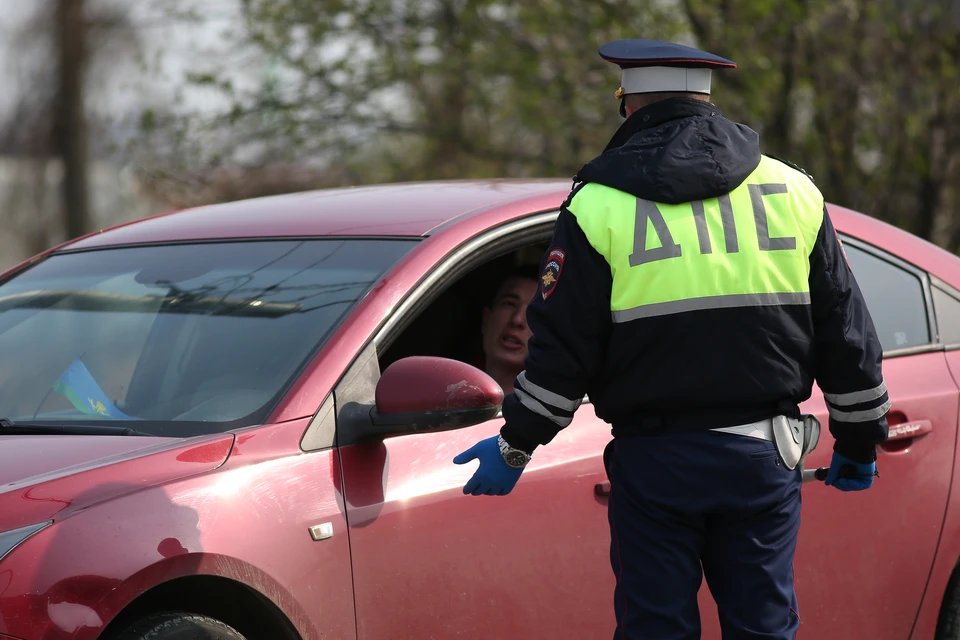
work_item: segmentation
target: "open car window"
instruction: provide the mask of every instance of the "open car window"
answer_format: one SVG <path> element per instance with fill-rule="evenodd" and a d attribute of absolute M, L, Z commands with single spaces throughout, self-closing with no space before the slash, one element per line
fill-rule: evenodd
<path fill-rule="evenodd" d="M 481 326 L 484 309 L 491 301 L 502 279 L 515 267 L 523 265 L 538 265 L 546 251 L 552 227 L 545 227 L 540 234 L 542 238 L 505 253 L 492 246 L 483 263 L 456 279 L 442 278 L 429 304 L 413 318 L 409 319 L 405 328 L 379 355 L 380 369 L 384 370 L 391 364 L 404 357 L 422 355 L 450 358 L 484 369 L 485 359 L 482 343 Z"/>
<path fill-rule="evenodd" d="M 119 248 L 55 255 L 0 285 L 0 416 L 19 421 L 96 421 L 127 422 L 136 430 L 158 435 L 194 435 L 259 423 L 302 367 L 383 273 L 416 244 L 414 240 L 321 239 L 225 242 Z"/>

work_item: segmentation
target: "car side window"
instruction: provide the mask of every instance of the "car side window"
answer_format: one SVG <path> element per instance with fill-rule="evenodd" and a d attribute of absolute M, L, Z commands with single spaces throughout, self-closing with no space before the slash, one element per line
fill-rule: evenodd
<path fill-rule="evenodd" d="M 960 345 L 960 300 L 935 286 L 932 290 L 932 297 L 937 320 L 937 325 L 940 343 L 950 346 L 955 345 Z"/>
<path fill-rule="evenodd" d="M 383 370 L 397 360 L 410 356 L 437 356 L 465 362 L 481 369 L 485 368 L 486 356 L 482 339 L 482 325 L 485 312 L 506 273 L 521 264 L 533 269 L 533 278 L 536 278 L 537 265 L 547 249 L 546 241 L 536 238 L 514 250 L 490 257 L 465 273 L 455 278 L 444 278 L 438 286 L 442 289 L 428 305 L 417 313 L 396 339 L 379 352 L 379 359 Z"/>
<path fill-rule="evenodd" d="M 914 274 L 871 253 L 844 242 L 844 249 L 864 297 L 880 339 L 884 352 L 932 344 L 927 314 L 923 282 Z"/>

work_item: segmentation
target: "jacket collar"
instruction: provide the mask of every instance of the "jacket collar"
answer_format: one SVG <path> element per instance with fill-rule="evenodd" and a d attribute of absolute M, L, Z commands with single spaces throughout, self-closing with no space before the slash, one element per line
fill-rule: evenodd
<path fill-rule="evenodd" d="M 711 103 L 691 98 L 673 98 L 653 103 L 642 108 L 628 117 L 611 139 L 604 151 L 612 149 L 623 145 L 638 132 L 656 127 L 673 120 L 692 117 L 704 117 L 723 116 L 719 109 Z"/>

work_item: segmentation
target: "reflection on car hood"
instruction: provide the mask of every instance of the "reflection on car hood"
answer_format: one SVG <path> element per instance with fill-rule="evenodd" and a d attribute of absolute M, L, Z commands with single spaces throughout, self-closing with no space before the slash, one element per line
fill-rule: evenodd
<path fill-rule="evenodd" d="M 96 467 L 113 459 L 126 457 L 130 454 L 168 442 L 166 438 L 124 437 L 112 437 L 80 435 L 76 436 L 1 436 L 0 441 L 0 493 L 9 490 L 9 485 L 42 478 L 48 474 L 65 471 L 77 472 Z"/>
<path fill-rule="evenodd" d="M 0 436 L 0 532 L 58 517 L 66 517 L 70 513 L 107 499 L 133 492 L 142 488 L 215 469 L 225 461 L 232 447 L 233 435 L 228 433 L 185 439 L 150 437 L 46 435 Z"/>

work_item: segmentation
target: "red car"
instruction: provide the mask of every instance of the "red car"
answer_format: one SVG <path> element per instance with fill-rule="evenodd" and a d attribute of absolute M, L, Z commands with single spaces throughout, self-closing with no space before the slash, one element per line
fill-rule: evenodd
<path fill-rule="evenodd" d="M 476 367 L 480 316 L 495 274 L 521 254 L 539 261 L 570 182 L 550 180 L 405 184 L 302 193 L 192 209 L 128 224 L 57 247 L 5 274 L 0 287 L 0 639 L 180 639 L 190 623 L 224 639 L 609 638 L 614 627 L 602 450 L 611 433 L 585 402 L 572 425 L 538 453 L 512 495 L 490 499 L 462 495 L 475 465 L 454 466 L 452 457 L 500 428 L 501 388 Z M 830 208 L 886 349 L 884 372 L 892 401 L 890 439 L 882 445 L 879 481 L 866 493 L 843 493 L 818 483 L 806 485 L 796 570 L 803 638 L 950 639 L 960 638 L 960 492 L 953 494 L 960 392 L 960 259 L 898 229 L 852 211 Z M 715 610 L 705 585 L 701 594 L 705 638 L 719 638 Z M 826 430 L 806 466 L 828 466 L 832 440 Z M 827 423 L 826 407 L 817 389 L 804 407 Z"/>

